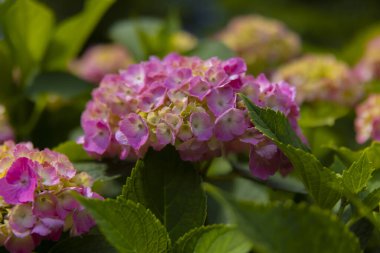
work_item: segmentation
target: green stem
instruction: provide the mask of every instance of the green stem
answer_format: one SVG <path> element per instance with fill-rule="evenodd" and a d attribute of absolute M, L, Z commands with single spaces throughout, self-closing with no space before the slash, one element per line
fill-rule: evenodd
<path fill-rule="evenodd" d="M 32 113 L 27 122 L 20 130 L 20 135 L 24 138 L 25 138 L 29 137 L 31 133 L 37 124 L 47 104 L 47 98 L 43 96 L 38 98 L 33 109 Z"/>
<path fill-rule="evenodd" d="M 344 211 L 344 210 L 348 203 L 346 198 L 344 197 L 342 197 L 339 209 L 337 213 L 337 216 L 340 218 L 342 218 Z"/>

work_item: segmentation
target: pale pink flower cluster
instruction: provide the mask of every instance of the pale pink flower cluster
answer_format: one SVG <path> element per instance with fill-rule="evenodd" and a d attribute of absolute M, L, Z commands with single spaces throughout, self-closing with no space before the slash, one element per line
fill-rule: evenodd
<path fill-rule="evenodd" d="M 117 73 L 120 69 L 124 69 L 134 62 L 130 54 L 123 46 L 115 44 L 102 44 L 91 47 L 86 51 L 82 57 L 74 61 L 70 65 L 70 69 L 74 74 L 83 79 L 90 82 L 95 83 L 99 83 L 103 77 L 107 74 L 112 73 Z"/>
<path fill-rule="evenodd" d="M 364 91 L 364 87 L 359 80 L 357 80 L 347 64 L 338 60 L 332 55 L 306 55 L 280 67 L 274 74 L 272 79 L 275 81 L 284 80 L 295 87 L 297 91 L 297 101 L 300 105 L 304 102 L 325 101 L 335 102 L 342 105 L 354 105 L 362 96 Z"/>
<path fill-rule="evenodd" d="M 368 97 L 364 102 L 357 106 L 356 111 L 357 116 L 356 117 L 355 122 L 356 138 L 358 143 L 363 143 L 370 139 L 380 141 L 380 94 L 373 94 Z"/>
<path fill-rule="evenodd" d="M 279 170 L 285 175 L 290 169 L 290 164 L 277 147 L 255 129 L 249 119 L 247 110 L 237 93 L 244 93 L 257 105 L 281 111 L 288 117 L 293 127 L 298 131 L 297 120 L 299 109 L 295 101 L 295 89 L 283 82 L 271 83 L 262 74 L 257 78 L 246 74 L 246 65 L 241 58 L 232 58 L 224 61 L 214 58 L 203 60 L 197 57 L 185 57 L 175 54 L 170 54 L 162 60 L 152 57 L 149 61 L 133 65 L 117 74 L 106 76 L 100 85 L 92 94 L 92 98 L 82 116 L 81 123 L 85 135 L 79 139 L 87 152 L 97 157 L 109 157 L 118 156 L 122 159 L 142 157 L 150 146 L 157 151 L 168 145 L 173 145 L 179 152 L 183 160 L 197 161 L 206 159 L 239 149 L 251 148 L 250 167 L 255 176 L 265 179 Z"/>
<path fill-rule="evenodd" d="M 267 70 L 287 61 L 300 53 L 301 45 L 299 37 L 285 26 L 282 22 L 257 15 L 247 15 L 245 16 L 239 16 L 231 20 L 227 27 L 217 35 L 217 38 L 224 43 L 247 62 L 250 70 L 255 71 L 262 71 Z"/>
<path fill-rule="evenodd" d="M 14 132 L 8 121 L 8 118 L 6 114 L 6 110 L 4 106 L 0 105 L 0 144 L 4 142 L 5 141 L 14 139 Z"/>
<path fill-rule="evenodd" d="M 357 65 L 355 66 L 354 71 L 357 76 L 361 81 L 366 82 L 374 80 L 379 80 L 380 78 L 380 36 L 371 40 L 367 45 L 363 56 Z"/>
<path fill-rule="evenodd" d="M 41 151 L 33 148 L 32 143 L 24 143 L 16 144 L 11 141 L 6 141 L 0 148 L 0 245 L 4 246 L 11 252 L 31 252 L 43 240 L 58 240 L 63 231 L 69 231 L 72 236 L 80 235 L 88 231 L 95 223 L 88 213 L 73 196 L 74 192 L 87 198 L 102 198 L 97 194 L 91 191 L 92 179 L 88 174 L 82 172 L 77 174 L 75 169 L 66 156 L 47 149 Z"/>

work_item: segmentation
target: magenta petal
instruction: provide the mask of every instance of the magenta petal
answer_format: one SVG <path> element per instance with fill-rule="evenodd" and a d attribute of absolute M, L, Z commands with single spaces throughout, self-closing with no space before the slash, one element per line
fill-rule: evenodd
<path fill-rule="evenodd" d="M 131 64 L 126 71 L 122 71 L 120 75 L 122 76 L 123 80 L 127 86 L 133 88 L 136 92 L 140 92 L 145 86 L 145 72 L 144 68 L 142 64 Z"/>
<path fill-rule="evenodd" d="M 88 212 L 86 210 L 83 210 L 79 211 L 75 211 L 73 214 L 73 224 L 72 228 L 70 232 L 72 236 L 77 236 L 85 233 L 89 231 L 95 224 L 95 222 Z"/>
<path fill-rule="evenodd" d="M 51 230 L 46 226 L 42 223 L 39 223 L 35 226 L 34 227 L 32 231 L 33 234 L 37 234 L 41 236 L 48 236 L 51 232 Z"/>
<path fill-rule="evenodd" d="M 56 168 L 51 165 L 52 164 L 46 163 L 42 165 L 44 166 L 39 166 L 37 172 L 38 170 L 38 174 L 43 184 L 47 186 L 50 186 L 58 184 L 60 181 L 60 177 L 59 179 L 58 174 Z"/>
<path fill-rule="evenodd" d="M 180 88 L 185 84 L 188 82 L 192 75 L 192 70 L 187 68 L 183 68 L 181 69 L 175 70 L 167 79 L 165 83 L 165 86 L 170 89 L 176 89 Z"/>
<path fill-rule="evenodd" d="M 215 116 L 219 116 L 220 115 L 227 110 L 231 108 L 235 107 L 235 96 L 233 91 L 232 88 L 228 87 L 224 87 L 222 88 L 214 89 L 206 96 L 208 108 L 213 112 Z"/>
<path fill-rule="evenodd" d="M 246 143 L 253 144 L 251 145 L 256 145 L 260 142 L 265 138 L 262 133 L 259 132 L 256 128 L 252 127 L 248 128 L 247 128 L 246 132 L 240 137 L 240 141 Z"/>
<path fill-rule="evenodd" d="M 23 237 L 21 238 L 14 236 L 10 236 L 5 242 L 5 248 L 10 251 L 8 252 L 15 253 L 31 253 L 36 246 L 34 241 L 32 237 L 30 236 Z"/>
<path fill-rule="evenodd" d="M 102 120 L 97 121 L 93 120 L 88 120 L 83 123 L 82 126 L 86 135 L 85 136 L 84 148 L 86 151 L 95 153 L 101 155 L 106 151 L 108 147 L 111 140 L 111 130 L 108 124 Z"/>
<path fill-rule="evenodd" d="M 57 199 L 56 198 L 53 194 L 47 193 L 42 193 L 38 195 L 34 201 L 33 206 L 33 213 L 39 217 L 53 217 L 57 215 L 56 207 L 57 203 Z"/>
<path fill-rule="evenodd" d="M 247 71 L 247 67 L 243 59 L 239 58 L 231 58 L 223 62 L 223 68 L 228 75 L 234 75 L 241 74 Z"/>
<path fill-rule="evenodd" d="M 16 204 L 28 202 L 34 200 L 34 192 L 37 185 L 37 176 L 35 171 L 37 166 L 35 162 L 25 157 L 21 157 L 14 161 L 9 169 L 5 178 L 0 179 L 0 197 L 1 195 L 6 203 L 12 204 Z"/>
<path fill-rule="evenodd" d="M 235 136 L 239 136 L 243 134 L 247 128 L 248 126 L 247 119 L 246 119 L 244 111 L 238 109 L 232 108 L 227 111 L 218 117 L 215 122 L 215 126 L 214 130 L 216 138 L 217 138 L 222 141 L 231 141 Z"/>
<path fill-rule="evenodd" d="M 255 146 L 251 146 L 249 165 L 251 171 L 254 176 L 259 178 L 263 180 L 266 180 L 277 171 L 278 167 L 277 166 L 275 153 L 272 153 L 272 149 L 275 148 L 274 144 L 268 144 L 271 145 L 269 147 L 265 147 L 266 151 L 260 150 L 262 148 Z M 264 153 L 266 157 L 262 156 Z M 272 155 L 272 157 L 269 156 Z M 273 148 L 272 145 L 274 146 Z"/>
<path fill-rule="evenodd" d="M 129 145 L 136 150 L 138 150 L 145 144 L 148 139 L 149 135 L 149 130 L 145 121 L 139 115 L 134 113 L 130 113 L 130 114 L 126 116 L 126 118 L 121 121 L 120 120 L 119 126 L 120 130 L 125 136 L 127 140 Z"/>
<path fill-rule="evenodd" d="M 207 95 L 210 93 L 210 88 L 209 84 L 205 81 L 198 77 L 194 78 L 190 81 L 190 86 L 189 93 L 190 95 L 195 97 L 202 101 L 205 97 Z"/>
<path fill-rule="evenodd" d="M 210 118 L 208 114 L 204 112 L 195 112 L 191 114 L 190 118 L 190 122 L 192 133 L 196 136 L 197 140 L 202 141 L 206 141 L 210 139 L 213 133 L 213 125 Z"/>
<path fill-rule="evenodd" d="M 377 118 L 373 120 L 372 125 L 372 131 L 371 135 L 373 139 L 379 141 L 380 139 L 380 119 L 378 118 Z"/>

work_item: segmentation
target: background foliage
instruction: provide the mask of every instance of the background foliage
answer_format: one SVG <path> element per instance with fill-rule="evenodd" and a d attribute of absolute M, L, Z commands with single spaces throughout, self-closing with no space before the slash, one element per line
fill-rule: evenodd
<path fill-rule="evenodd" d="M 282 114 L 259 108 L 245 101 L 256 128 L 277 144 L 293 163 L 295 170 L 287 179 L 277 175 L 264 182 L 252 177 L 247 168 L 246 158 L 235 156 L 215 159 L 209 163 L 192 164 L 182 161 L 170 147 L 159 153 L 152 152 L 136 163 L 111 159 L 99 161 L 91 158 L 74 141 L 81 133 L 79 126 L 80 116 L 94 86 L 72 75 L 66 65 L 91 45 L 105 42 L 116 41 L 132 50 L 136 60 L 144 60 L 152 54 L 162 56 L 172 50 L 167 46 L 168 38 L 182 27 L 200 37 L 200 43 L 195 49 L 186 53 L 203 57 L 218 56 L 224 59 L 233 56 L 233 52 L 220 43 L 213 42 L 209 39 L 235 15 L 256 13 L 282 20 L 302 37 L 304 52 L 331 52 L 353 66 L 361 55 L 366 42 L 376 34 L 380 34 L 380 1 L 326 1 L 272 0 L 267 1 L 249 0 L 207 0 L 200 2 L 186 0 L 140 1 L 88 0 L 84 1 L 50 0 L 33 1 L 27 0 L 0 0 L 0 102 L 6 106 L 19 141 L 30 140 L 38 147 L 49 147 L 68 155 L 78 170 L 87 171 L 97 180 L 95 188 L 110 199 L 104 201 L 80 199 L 97 221 L 98 227 L 82 238 L 65 238 L 57 243 L 44 242 L 36 252 L 208 252 L 378 252 L 380 237 L 380 217 L 379 213 L 380 189 L 379 143 L 357 145 L 352 127 L 353 111 L 327 104 L 302 107 L 300 124 L 309 141 L 308 147 L 300 141 Z"/>

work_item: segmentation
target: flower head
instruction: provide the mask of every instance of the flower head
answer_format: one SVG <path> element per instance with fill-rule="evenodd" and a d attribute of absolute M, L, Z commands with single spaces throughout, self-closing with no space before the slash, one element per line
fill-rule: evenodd
<path fill-rule="evenodd" d="M 184 160 L 197 161 L 220 155 L 222 151 L 235 152 L 238 145 L 246 147 L 260 144 L 253 142 L 247 136 L 252 132 L 253 126 L 248 117 L 247 109 L 237 93 L 242 93 L 249 97 L 255 104 L 283 112 L 289 119 L 295 130 L 299 131 L 297 124 L 298 107 L 295 101 L 295 90 L 284 82 L 272 83 L 267 80 L 263 74 L 256 78 L 246 75 L 246 66 L 243 60 L 239 58 L 234 58 L 223 61 L 216 58 L 202 60 L 197 57 L 185 57 L 175 54 L 171 54 L 161 60 L 157 58 L 131 66 L 127 69 L 121 71 L 119 75 L 109 75 L 105 77 L 99 87 L 93 93 L 93 97 L 82 116 L 82 126 L 84 130 L 84 135 L 81 139 L 85 150 L 90 154 L 96 157 L 109 157 L 118 156 L 122 158 L 131 158 L 142 157 L 150 146 L 158 151 L 167 145 L 174 145 Z M 275 166 L 270 169 L 263 168 L 263 173 L 252 172 L 257 176 L 265 179 L 279 168 L 277 158 L 281 153 L 273 143 L 273 152 L 260 156 L 268 160 L 268 166 Z M 93 122 L 101 122 L 108 127 L 105 135 L 103 129 L 92 127 Z M 264 154 L 260 150 L 266 148 L 264 144 L 255 148 L 258 154 Z M 257 133 L 261 143 L 264 139 L 269 142 L 263 135 Z M 250 156 L 255 160 L 260 161 L 257 156 Z M 95 143 L 95 148 L 89 143 Z"/>
<path fill-rule="evenodd" d="M 129 52 L 123 47 L 119 45 L 113 44 L 107 45 L 97 45 L 92 47 L 87 50 L 81 58 L 76 60 L 70 64 L 71 71 L 79 77 L 90 82 L 95 83 L 100 82 L 103 77 L 107 74 L 116 72 L 128 66 L 133 63 L 132 57 L 131 57 Z"/>
<path fill-rule="evenodd" d="M 88 231 L 94 224 L 93 220 L 71 194 L 75 192 L 87 198 L 101 198 L 90 190 L 91 183 L 85 186 L 78 177 L 84 177 L 83 172 L 77 175 L 73 166 L 65 156 L 47 149 L 41 151 L 36 149 L 29 143 L 16 144 L 11 141 L 6 141 L 0 148 L 0 212 L 5 215 L 0 216 L 0 245 L 4 245 L 10 252 L 30 252 L 44 239 L 58 240 L 62 231 L 69 229 L 72 235 L 79 235 Z"/>
<path fill-rule="evenodd" d="M 282 23 L 278 21 L 257 15 L 248 15 L 246 16 L 240 16 L 235 18 L 228 24 L 226 28 L 217 35 L 217 38 L 223 42 L 245 60 L 250 69 L 256 72 L 266 71 L 271 69 L 279 64 L 283 63 L 297 55 L 300 51 L 300 41 L 297 35 L 291 31 Z"/>
<path fill-rule="evenodd" d="M 374 94 L 367 98 L 364 102 L 357 106 L 356 111 L 355 127 L 356 133 L 356 138 L 358 143 L 363 143 L 370 139 L 380 141 L 380 95 Z"/>
<path fill-rule="evenodd" d="M 363 86 L 357 78 L 353 74 L 347 64 L 338 60 L 333 55 L 306 55 L 287 64 L 281 67 L 274 73 L 273 80 L 276 81 L 284 80 L 290 84 L 296 87 L 297 93 L 297 99 L 298 103 L 318 101 L 328 101 L 335 102 L 342 105 L 352 105 L 360 99 L 363 93 Z"/>
<path fill-rule="evenodd" d="M 365 50 L 364 54 L 357 65 L 355 66 L 354 71 L 354 72 L 358 79 L 364 82 L 365 82 L 373 80 L 379 80 L 380 78 L 380 36 L 378 36 L 368 42 L 367 46 Z"/>

